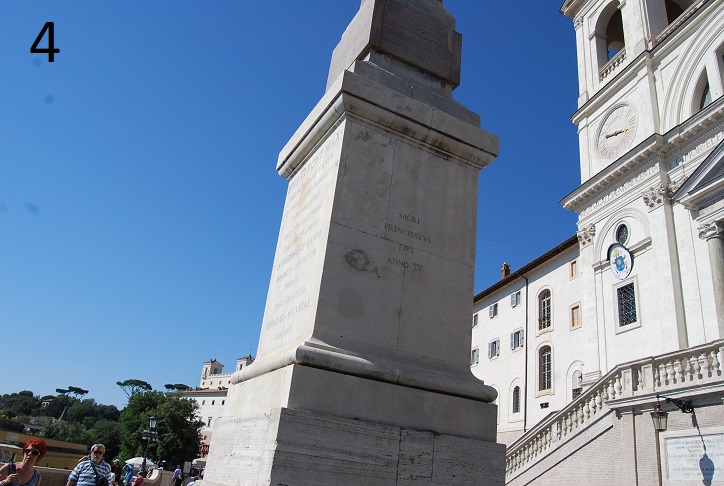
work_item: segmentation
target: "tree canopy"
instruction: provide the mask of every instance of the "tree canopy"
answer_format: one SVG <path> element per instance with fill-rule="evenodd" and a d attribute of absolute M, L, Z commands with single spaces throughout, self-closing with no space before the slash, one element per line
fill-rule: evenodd
<path fill-rule="evenodd" d="M 133 379 L 129 379 L 122 382 L 120 381 L 115 383 L 125 392 L 129 399 L 134 395 L 140 393 L 151 391 L 152 387 L 149 383 L 142 380 Z"/>
<path fill-rule="evenodd" d="M 149 457 L 179 464 L 199 456 L 201 442 L 199 431 L 204 424 L 197 416 L 198 406 L 195 401 L 173 394 L 152 390 L 151 385 L 144 381 L 131 379 L 116 383 L 128 394 L 128 404 L 121 412 L 113 405 L 97 404 L 93 398 L 80 399 L 89 392 L 77 387 L 57 388 L 58 396 L 45 396 L 42 401 L 30 391 L 26 390 L 16 393 L 2 395 L 0 402 L 0 424 L 3 428 L 22 431 L 22 422 L 31 416 L 49 416 L 39 436 L 83 444 L 102 443 L 106 446 L 106 459 L 110 461 L 117 456 L 124 459 L 143 455 L 146 445 L 142 432 L 148 429 L 150 416 L 157 417 L 158 442 L 149 444 Z M 183 384 L 166 385 L 166 389 L 178 391 L 190 388 Z"/>

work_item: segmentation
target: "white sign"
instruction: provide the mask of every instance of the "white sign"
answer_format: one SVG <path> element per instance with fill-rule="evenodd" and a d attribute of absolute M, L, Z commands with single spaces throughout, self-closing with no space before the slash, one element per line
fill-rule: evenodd
<path fill-rule="evenodd" d="M 623 280 L 627 278 L 631 272 L 633 261 L 629 252 L 622 244 L 613 244 L 610 250 L 609 257 L 610 265 L 613 273 L 619 280 Z"/>
<path fill-rule="evenodd" d="M 706 480 L 712 481 L 714 474 L 719 475 L 724 471 L 724 434 L 714 434 L 711 435 L 669 438 L 665 439 L 665 448 L 667 463 L 667 474 L 669 480 L 692 480 L 701 481 L 705 484 L 709 484 Z"/>

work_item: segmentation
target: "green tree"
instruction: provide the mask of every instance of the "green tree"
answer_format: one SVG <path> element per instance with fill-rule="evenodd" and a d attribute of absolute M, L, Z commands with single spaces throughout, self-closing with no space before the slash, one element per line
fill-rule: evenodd
<path fill-rule="evenodd" d="M 121 455 L 126 458 L 142 455 L 145 449 L 145 443 L 142 439 L 143 430 L 148 429 L 150 417 L 155 414 L 157 408 L 166 397 L 161 391 L 149 391 L 144 393 L 135 393 L 130 396 L 127 405 L 121 413 L 119 421 L 121 428 Z M 155 452 L 155 446 L 152 446 L 150 450 Z"/>
<path fill-rule="evenodd" d="M 122 382 L 118 381 L 116 384 L 123 389 L 129 399 L 135 394 L 147 392 L 152 390 L 152 387 L 149 383 L 142 380 L 133 379 L 129 379 Z"/>
<path fill-rule="evenodd" d="M 158 420 L 156 430 L 158 434 L 158 443 L 151 443 L 149 447 L 149 456 L 158 459 L 162 459 L 179 464 L 186 460 L 191 460 L 199 455 L 200 443 L 199 429 L 204 425 L 196 416 L 197 405 L 194 401 L 174 396 L 168 396 L 158 390 L 144 393 L 137 393 L 131 396 L 127 406 L 121 413 L 120 422 L 122 430 L 121 437 L 121 455 L 125 457 L 142 456 L 145 450 L 146 444 L 142 438 L 144 430 L 149 429 L 149 420 L 151 416 L 156 416 Z"/>
<path fill-rule="evenodd" d="M 105 419 L 98 419 L 89 431 L 89 433 L 93 438 L 93 443 L 103 443 L 106 447 L 105 460 L 110 463 L 114 458 L 118 457 L 120 453 L 122 426 L 116 421 Z"/>
<path fill-rule="evenodd" d="M 3 395 L 3 403 L 4 401 L 3 411 L 7 417 L 12 418 L 20 416 L 31 416 L 36 410 L 40 409 L 40 402 L 39 397 L 33 395 L 33 392 L 25 390 L 18 393 L 7 394 Z"/>
<path fill-rule="evenodd" d="M 165 459 L 173 463 L 180 464 L 198 457 L 201 445 L 200 429 L 204 424 L 197 416 L 198 405 L 195 401 L 175 396 L 167 396 L 165 400 L 157 409 L 159 442 L 156 457 Z"/>

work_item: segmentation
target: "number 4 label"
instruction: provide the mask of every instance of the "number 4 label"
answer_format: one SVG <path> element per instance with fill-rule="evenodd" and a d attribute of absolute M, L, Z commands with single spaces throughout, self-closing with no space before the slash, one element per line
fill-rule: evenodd
<path fill-rule="evenodd" d="M 48 54 L 48 62 L 54 62 L 54 54 L 60 52 L 60 50 L 54 47 L 54 22 L 46 22 L 36 38 L 30 49 L 30 53 Z M 39 48 L 38 46 L 44 36 L 47 33 L 48 48 Z"/>

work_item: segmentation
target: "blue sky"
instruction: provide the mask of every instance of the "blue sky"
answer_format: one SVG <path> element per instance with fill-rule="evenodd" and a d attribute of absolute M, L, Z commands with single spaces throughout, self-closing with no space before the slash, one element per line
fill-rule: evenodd
<path fill-rule="evenodd" d="M 114 383 L 130 378 L 143 379 L 162 391 L 164 383 L 198 384 L 202 361 L 214 357 L 232 369 L 237 357 L 255 355 L 287 184 L 275 171 L 278 153 L 324 92 L 331 53 L 359 6 L 359 0 L 191 1 L 3 0 L 0 4 L 0 320 L 5 368 L 0 394 L 28 389 L 41 396 L 68 385 L 83 387 L 100 403 L 125 406 L 125 395 Z M 496 281 L 504 260 L 515 270 L 572 235 L 577 217 L 557 203 L 579 184 L 577 129 L 570 121 L 578 96 L 573 22 L 557 12 L 562 0 L 517 3 L 474 0 L 444 0 L 463 37 L 461 84 L 453 98 L 481 116 L 481 127 L 501 137 L 501 156 L 480 174 L 476 282 L 477 293 Z M 47 21 L 55 23 L 55 62 L 28 49 Z"/>

